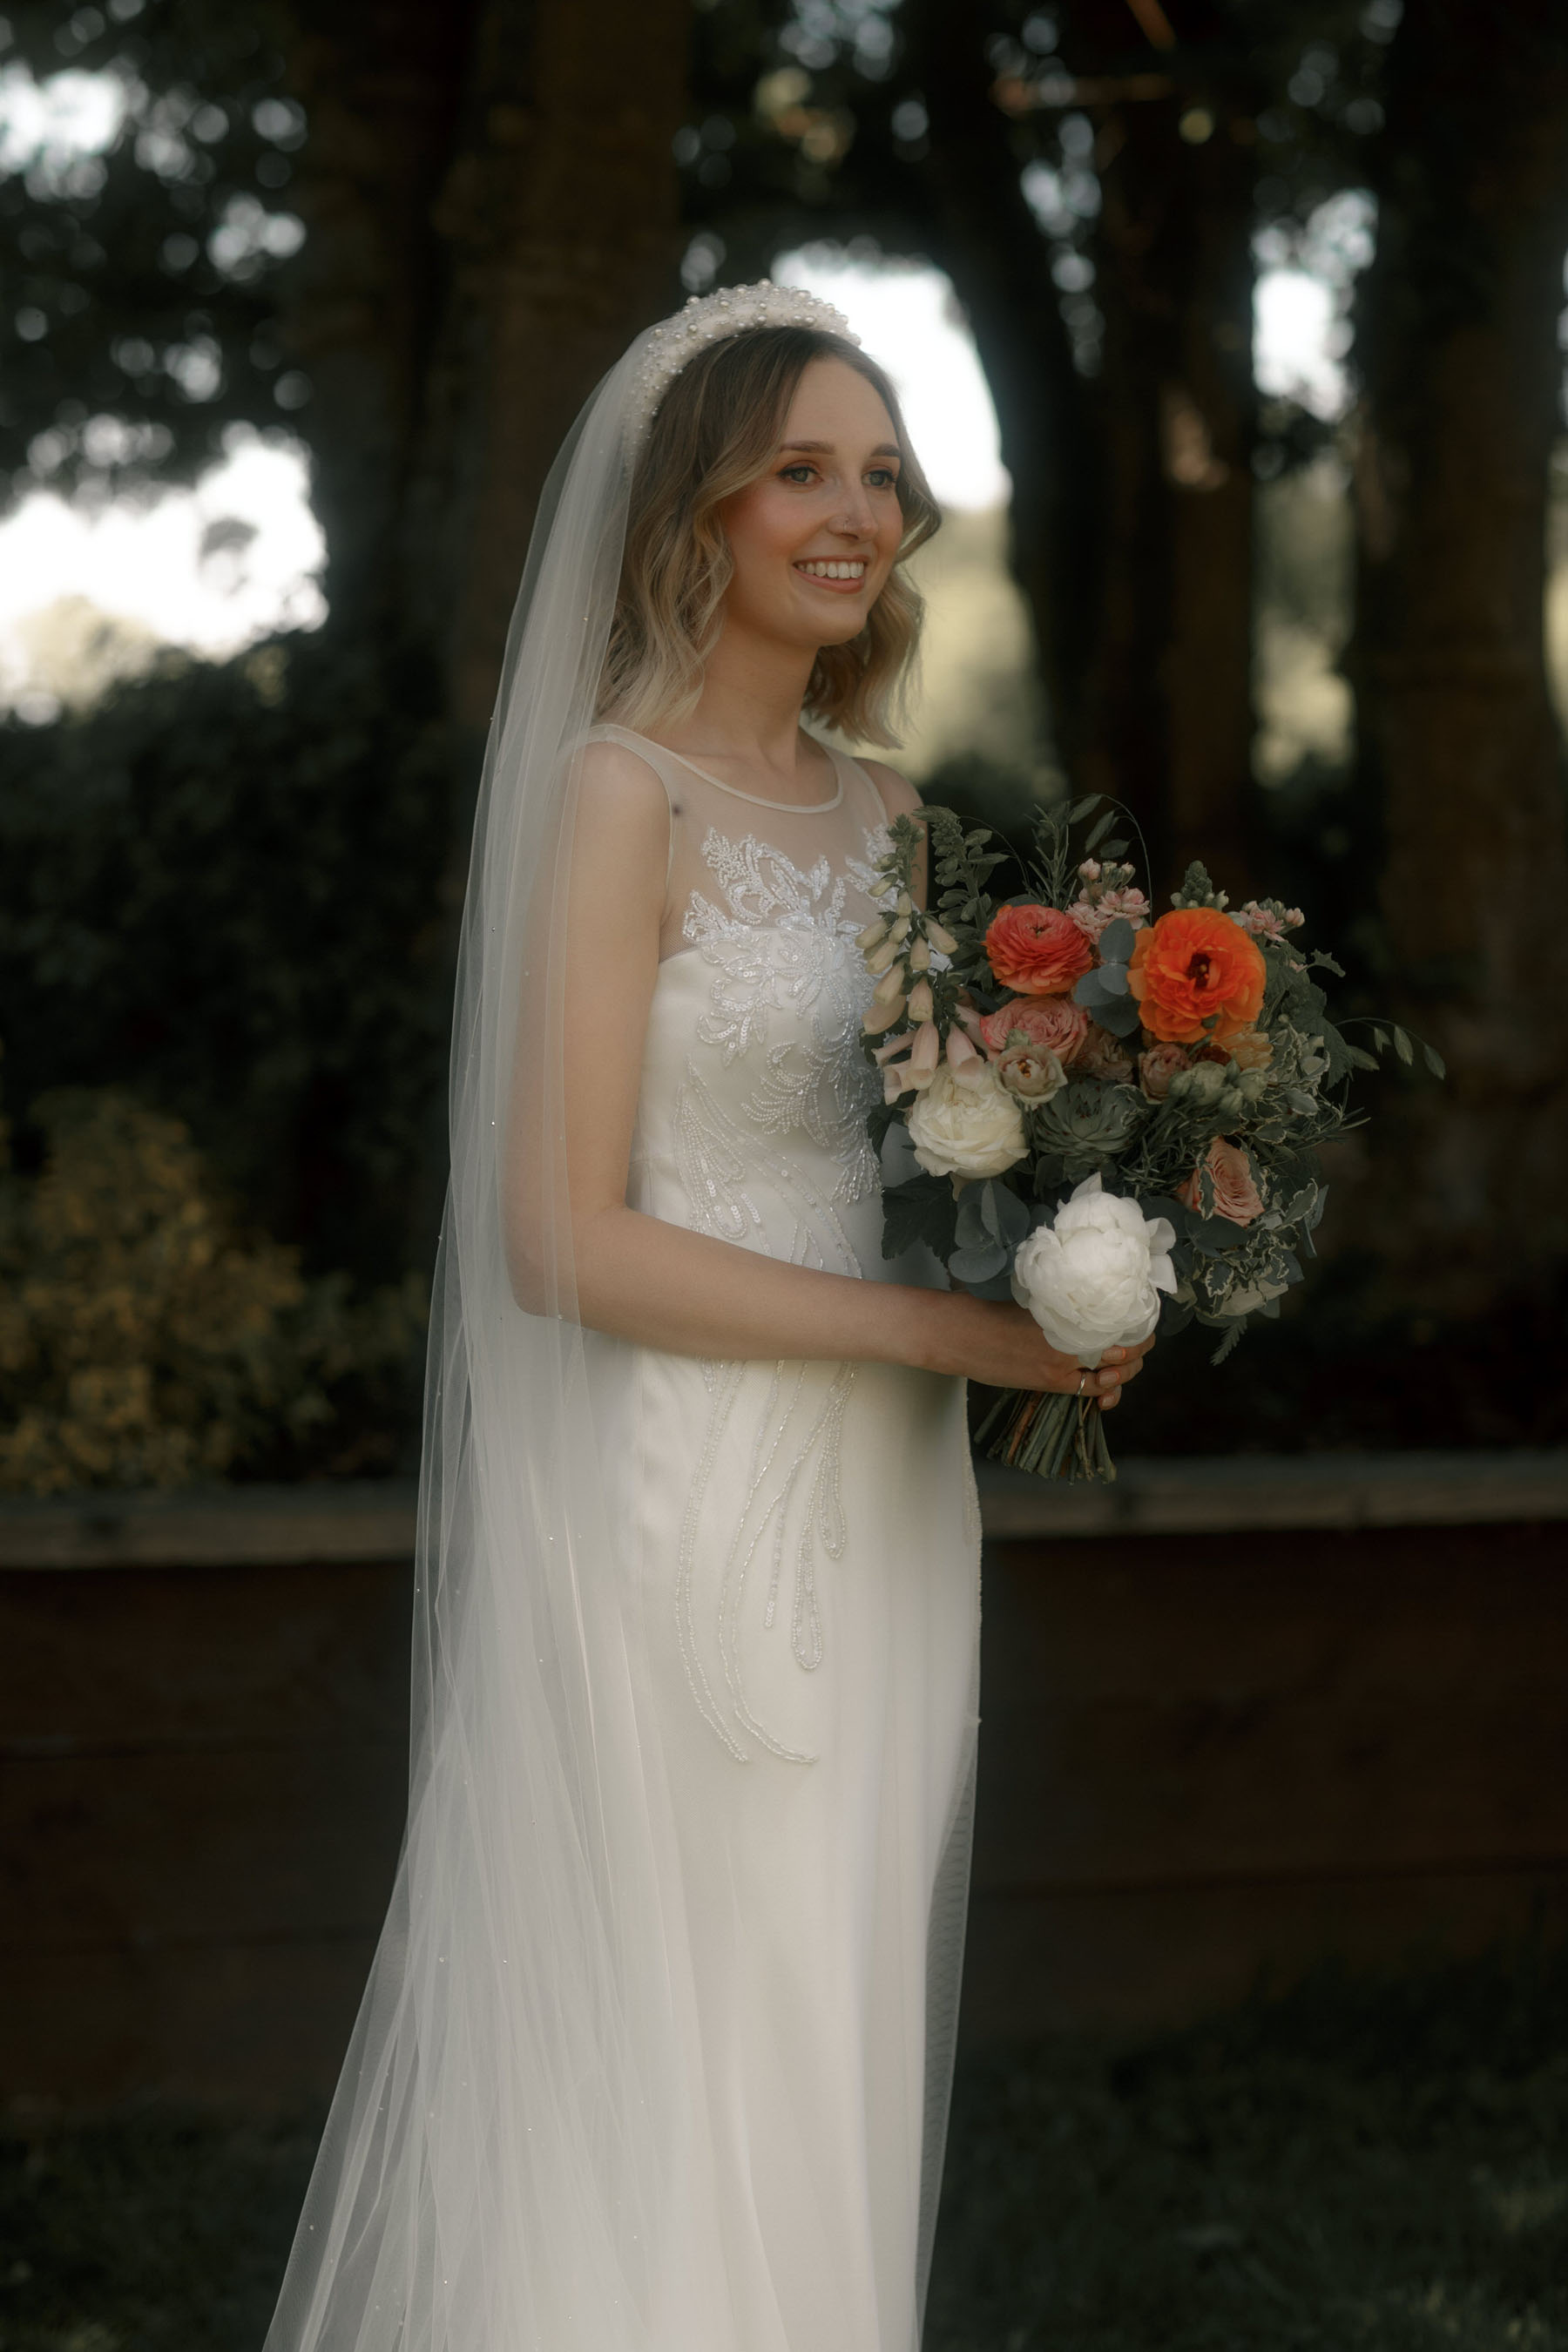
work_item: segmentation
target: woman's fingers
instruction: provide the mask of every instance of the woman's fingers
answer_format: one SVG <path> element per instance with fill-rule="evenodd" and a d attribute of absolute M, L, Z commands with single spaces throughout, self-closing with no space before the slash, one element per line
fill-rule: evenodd
<path fill-rule="evenodd" d="M 1122 1385 L 1142 1371 L 1144 1358 L 1154 1341 L 1152 1334 L 1149 1339 L 1131 1347 L 1113 1347 L 1106 1350 L 1096 1371 L 1090 1376 L 1089 1391 L 1097 1394 L 1103 1409 L 1110 1409 L 1119 1402 Z"/>

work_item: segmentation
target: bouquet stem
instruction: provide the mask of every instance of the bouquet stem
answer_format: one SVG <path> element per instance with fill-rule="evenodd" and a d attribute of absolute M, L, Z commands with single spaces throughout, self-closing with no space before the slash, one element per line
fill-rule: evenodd
<path fill-rule="evenodd" d="M 1112 1482 L 1117 1475 L 1104 1430 L 1103 1414 L 1095 1401 L 1059 1392 L 1004 1391 L 982 1423 L 976 1435 L 988 1457 L 1047 1478 Z"/>

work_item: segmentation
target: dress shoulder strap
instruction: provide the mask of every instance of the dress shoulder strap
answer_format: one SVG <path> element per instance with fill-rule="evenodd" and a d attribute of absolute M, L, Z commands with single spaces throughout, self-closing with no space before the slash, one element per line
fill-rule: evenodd
<path fill-rule="evenodd" d="M 614 722 L 601 721 L 590 728 L 583 740 L 586 742 L 606 740 L 615 742 L 633 752 L 658 775 L 668 793 L 679 787 L 682 780 L 679 764 L 665 748 L 648 738 Z"/>
<path fill-rule="evenodd" d="M 847 766 L 858 779 L 869 803 L 875 825 L 880 827 L 889 824 L 889 817 L 879 789 L 868 769 L 857 759 L 833 749 L 832 754 L 841 770 Z"/>
<path fill-rule="evenodd" d="M 582 739 L 583 742 L 612 741 L 631 751 L 654 772 L 663 786 L 670 816 L 666 870 L 667 897 L 675 856 L 675 795 L 681 782 L 678 765 L 661 745 L 614 722 L 604 721 L 593 725 Z"/>

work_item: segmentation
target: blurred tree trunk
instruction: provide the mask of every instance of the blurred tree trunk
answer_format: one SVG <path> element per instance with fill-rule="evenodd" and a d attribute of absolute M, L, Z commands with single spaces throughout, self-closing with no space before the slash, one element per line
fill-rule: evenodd
<path fill-rule="evenodd" d="M 284 324 L 289 353 L 310 380 L 311 398 L 299 420 L 313 452 L 312 501 L 328 542 L 327 593 L 335 623 L 373 631 L 397 625 L 395 579 L 389 564 L 423 412 L 425 375 L 447 299 L 445 256 L 432 231 L 432 211 L 447 173 L 461 110 L 477 15 L 476 0 L 427 8 L 408 0 L 295 0 L 281 26 L 291 89 L 306 110 L 309 131 L 292 197 L 307 224 L 307 241 L 289 274 Z"/>
<path fill-rule="evenodd" d="M 906 63 L 930 114 L 930 152 L 919 168 L 933 252 L 963 301 L 997 411 L 1004 459 L 1013 478 L 1012 565 L 1033 617 L 1056 745 L 1075 786 L 1115 793 L 1140 816 L 1158 873 L 1178 876 L 1192 856 L 1205 857 L 1234 891 L 1249 881 L 1254 396 L 1251 375 L 1253 174 L 1251 110 L 1204 61 L 1229 30 L 1215 7 L 1187 8 L 1179 72 L 1145 73 L 1153 58 L 1122 0 L 1078 0 L 1064 26 L 1064 48 L 1082 73 L 1079 101 L 1094 119 L 1103 206 L 1094 250 L 1107 341 L 1098 382 L 1077 373 L 1047 242 L 1021 190 L 1023 156 L 973 21 L 942 0 L 906 0 Z M 1202 100 L 1210 131 L 1184 138 L 1178 122 Z"/>
<path fill-rule="evenodd" d="M 1106 323 L 1098 408 L 1104 452 L 1104 548 L 1091 667 L 1085 686 L 1083 783 L 1126 800 L 1145 827 L 1156 872 L 1178 877 L 1195 856 L 1239 899 L 1250 884 L 1252 572 L 1254 395 L 1251 371 L 1253 175 L 1248 118 L 1217 121 L 1206 106 L 1188 118 L 1202 138 L 1183 137 L 1178 122 L 1192 101 L 1173 89 L 1168 95 L 1096 109 L 1102 206 L 1095 244 L 1096 292 Z"/>
<path fill-rule="evenodd" d="M 948 0 L 906 0 L 901 15 L 910 68 L 923 92 L 930 122 L 929 152 L 917 171 L 923 220 L 935 261 L 949 275 L 966 312 L 997 415 L 1002 458 L 1011 477 L 1010 560 L 1034 625 L 1040 670 L 1058 752 L 1075 777 L 1086 754 L 1081 684 L 1092 660 L 1096 571 L 1100 552 L 1099 452 L 1087 387 L 1077 373 L 1051 271 L 1049 249 L 1024 197 L 1011 123 L 994 100 L 994 78 L 973 19 Z"/>
<path fill-rule="evenodd" d="M 574 411 L 635 331 L 668 304 L 678 248 L 679 204 L 670 142 L 683 115 L 690 0 L 458 0 L 441 8 L 383 0 L 369 13 L 341 0 L 294 0 L 295 87 L 310 117 L 300 195 L 310 232 L 296 277 L 289 342 L 314 385 L 304 422 L 316 460 L 316 497 L 330 541 L 329 591 L 335 618 L 362 624 L 403 651 L 434 656 L 447 709 L 465 734 L 487 725 L 538 491 Z"/>
<path fill-rule="evenodd" d="M 479 22 L 462 133 L 437 215 L 452 264 L 451 302 L 429 383 L 426 422 L 404 551 L 410 597 L 440 643 L 455 719 L 466 730 L 487 727 L 538 494 L 565 432 L 588 393 L 637 330 L 668 309 L 678 295 L 679 193 L 671 144 L 685 110 L 690 0 L 487 0 Z"/>
<path fill-rule="evenodd" d="M 1436 1041 L 1450 1066 L 1448 1086 L 1400 1097 L 1380 1138 L 1367 1234 L 1394 1265 L 1395 1288 L 1462 1313 L 1568 1259 L 1568 875 L 1561 747 L 1547 689 L 1543 641 L 1546 506 L 1562 372 L 1556 331 L 1568 235 L 1568 25 L 1556 0 L 1430 0 L 1405 15 L 1390 59 L 1377 256 L 1361 293 L 1358 354 L 1364 395 L 1359 480 L 1359 613 L 1352 658 L 1367 781 L 1378 796 L 1386 836 L 1382 899 L 1394 990 L 1407 1018 Z"/>

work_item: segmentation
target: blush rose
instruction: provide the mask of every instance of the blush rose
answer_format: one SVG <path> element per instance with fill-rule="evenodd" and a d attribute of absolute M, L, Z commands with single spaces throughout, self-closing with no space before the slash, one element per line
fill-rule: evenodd
<path fill-rule="evenodd" d="M 1082 1044 L 1089 1027 L 1089 1013 L 1066 996 L 1047 996 L 1012 1002 L 983 1018 L 979 1024 L 980 1040 L 990 1055 L 1001 1055 L 1016 1036 L 1036 1050 L 1057 1056 L 1064 1065 L 1071 1061 Z"/>
<path fill-rule="evenodd" d="M 1243 1227 L 1250 1223 L 1262 1213 L 1264 1202 L 1254 1180 L 1247 1154 L 1237 1146 L 1217 1136 L 1211 1143 L 1202 1164 L 1176 1191 L 1175 1198 L 1192 1211 L 1202 1213 L 1201 1168 L 1206 1167 L 1213 1184 L 1214 1214 Z"/>

